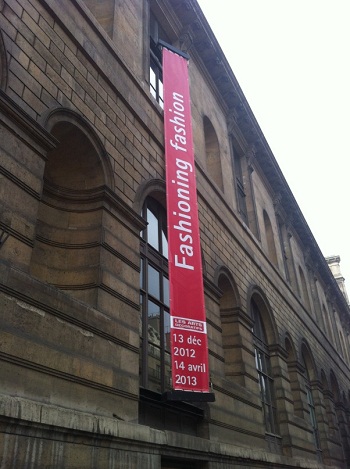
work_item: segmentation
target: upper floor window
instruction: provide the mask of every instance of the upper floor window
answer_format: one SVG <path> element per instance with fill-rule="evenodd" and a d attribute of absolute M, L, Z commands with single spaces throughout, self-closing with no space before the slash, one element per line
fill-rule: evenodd
<path fill-rule="evenodd" d="M 266 431 L 268 433 L 276 435 L 277 431 L 276 405 L 274 393 L 274 384 L 271 369 L 270 357 L 267 343 L 267 339 L 264 326 L 259 309 L 254 300 L 251 301 L 251 314 L 254 322 L 253 329 L 253 334 L 255 353 L 255 359 L 259 382 L 264 419 Z"/>
<path fill-rule="evenodd" d="M 277 216 L 277 223 L 279 239 L 282 252 L 284 269 L 287 282 L 291 281 L 288 263 L 288 257 L 287 252 L 286 245 L 288 245 L 287 235 L 285 226 L 279 216 Z"/>
<path fill-rule="evenodd" d="M 305 389 L 307 404 L 307 408 L 309 416 L 310 422 L 312 428 L 314 441 L 317 451 L 320 456 L 320 441 L 318 428 L 316 415 L 316 411 L 312 393 L 311 385 L 310 372 L 310 359 L 304 349 L 301 356 L 302 360 L 302 364 L 304 368 L 304 372 L 303 374 Z"/>
<path fill-rule="evenodd" d="M 150 91 L 152 95 L 157 101 L 163 109 L 164 104 L 163 97 L 163 86 L 162 63 L 162 53 L 161 49 L 158 45 L 159 38 L 160 39 L 168 43 L 170 42 L 164 30 L 159 23 L 155 17 L 151 11 L 150 16 L 150 78 L 149 76 L 150 84 Z"/>
<path fill-rule="evenodd" d="M 322 304 L 322 315 L 324 323 L 324 330 L 326 334 L 331 342 L 335 343 L 335 340 L 333 328 L 331 322 L 329 313 L 324 304 Z"/>
<path fill-rule="evenodd" d="M 166 212 L 162 205 L 155 199 L 148 197 L 144 203 L 142 214 L 147 223 L 147 228 L 142 232 L 141 247 L 141 283 L 140 287 L 141 317 L 140 329 L 141 339 L 141 386 L 156 392 L 162 393 L 171 388 L 170 330 L 169 293 L 168 266 L 168 247 L 166 226 Z"/>
<path fill-rule="evenodd" d="M 233 159 L 235 175 L 236 183 L 236 191 L 238 207 L 239 212 L 244 222 L 248 225 L 248 217 L 246 199 L 246 195 L 244 187 L 243 176 L 241 157 L 234 149 L 233 151 Z"/>
<path fill-rule="evenodd" d="M 216 132 L 210 120 L 205 116 L 203 120 L 204 133 L 205 137 L 206 163 L 208 172 L 213 180 L 222 192 L 224 190 L 222 172 L 221 163 L 220 148 L 219 143 Z"/>
<path fill-rule="evenodd" d="M 271 222 L 269 217 L 266 211 L 264 209 L 263 213 L 264 225 L 266 238 L 268 254 L 269 259 L 273 262 L 273 264 L 277 266 L 278 263 L 274 237 L 274 234 Z"/>
<path fill-rule="evenodd" d="M 302 294 L 302 298 L 304 303 L 304 305 L 308 311 L 309 313 L 311 309 L 311 307 L 310 302 L 307 285 L 305 276 L 303 271 L 299 265 L 299 275 L 301 287 Z"/>

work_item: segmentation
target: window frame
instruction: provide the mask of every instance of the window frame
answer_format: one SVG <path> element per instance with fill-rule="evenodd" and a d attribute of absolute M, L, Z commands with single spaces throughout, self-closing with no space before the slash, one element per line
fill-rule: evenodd
<path fill-rule="evenodd" d="M 244 186 L 242 165 L 241 156 L 235 149 L 232 142 L 231 144 L 232 146 L 233 159 L 235 183 L 236 194 L 237 200 L 238 210 L 240 214 L 242 219 L 247 226 L 249 226 L 248 215 L 247 203 L 246 198 L 247 197 Z"/>
<path fill-rule="evenodd" d="M 171 43 L 166 33 L 152 11 L 150 9 L 149 24 L 149 85 L 151 94 L 161 107 L 163 110 L 164 106 L 163 85 L 162 52 L 159 42 L 160 39 L 167 43 Z M 152 74 L 154 75 L 154 82 L 152 81 Z"/>
<path fill-rule="evenodd" d="M 305 349 L 302 354 L 302 364 L 304 368 L 303 375 L 304 382 L 305 388 L 306 400 L 309 416 L 309 422 L 312 428 L 314 442 L 317 452 L 320 457 L 321 454 L 321 447 L 320 438 L 317 420 L 316 412 L 316 408 L 313 397 L 312 390 L 311 381 L 306 357 L 305 356 Z"/>
<path fill-rule="evenodd" d="M 141 355 L 140 360 L 140 383 L 141 387 L 162 393 L 171 389 L 171 365 L 170 346 L 169 341 L 167 347 L 166 328 L 166 324 L 169 324 L 168 338 L 170 334 L 169 276 L 168 273 L 167 242 L 165 247 L 164 245 L 167 240 L 167 221 L 165 208 L 154 197 L 148 196 L 145 201 L 142 210 L 142 215 L 147 223 L 147 228 L 141 233 L 140 246 L 141 261 L 140 292 L 141 315 L 140 336 Z M 151 341 L 149 336 L 150 314 L 150 302 L 159 308 L 159 345 Z M 150 221 L 148 215 L 148 210 L 154 215 L 157 221 L 158 248 L 150 243 L 149 237 Z M 159 293 L 158 297 L 150 289 L 149 267 L 159 273 Z M 157 363 L 157 348 L 159 351 L 159 375 L 156 371 L 152 377 L 149 368 L 150 360 L 150 349 Z M 168 288 L 164 287 L 168 282 Z M 151 384 L 152 380 L 154 385 Z"/>
<path fill-rule="evenodd" d="M 276 401 L 274 389 L 274 379 L 272 375 L 269 350 L 264 326 L 259 308 L 255 301 L 251 299 L 251 314 L 253 321 L 253 326 L 252 330 L 253 338 L 255 361 L 258 377 L 259 386 L 266 433 L 275 436 L 279 436 Z M 261 360 L 257 358 L 261 356 Z"/>
<path fill-rule="evenodd" d="M 285 226 L 283 222 L 280 217 L 280 216 L 277 215 L 276 220 L 277 218 L 277 224 L 279 240 L 282 253 L 282 255 L 284 270 L 286 278 L 286 281 L 290 284 L 291 282 L 291 278 L 288 263 L 288 257 L 285 244 Z"/>

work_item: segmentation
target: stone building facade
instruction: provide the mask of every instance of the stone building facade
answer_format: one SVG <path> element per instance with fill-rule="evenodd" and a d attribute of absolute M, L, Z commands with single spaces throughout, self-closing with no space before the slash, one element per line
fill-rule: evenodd
<path fill-rule="evenodd" d="M 195 468 L 199 469 L 260 468 L 341 468 L 350 467 L 350 401 L 349 308 L 291 192 L 243 94 L 196 0 L 0 0 L 0 325 L 0 468 L 11 469 Z M 169 313 L 161 54 L 159 38 L 188 53 L 204 285 L 209 345 L 210 383 L 215 402 L 182 402 L 164 398 L 171 387 L 168 335 Z"/>

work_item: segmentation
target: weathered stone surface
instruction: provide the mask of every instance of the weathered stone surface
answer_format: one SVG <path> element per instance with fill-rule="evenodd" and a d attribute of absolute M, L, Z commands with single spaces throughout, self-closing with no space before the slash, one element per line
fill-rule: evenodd
<path fill-rule="evenodd" d="M 350 461 L 349 396 L 349 309 L 326 266 L 236 81 L 194 1 L 105 0 L 101 1 L 12 0 L 0 2 L 0 453 L 0 467 L 6 469 L 207 468 L 346 468 Z M 140 215 L 143 199 L 150 193 L 163 202 L 165 169 L 163 136 L 163 111 L 149 93 L 149 7 L 175 46 L 184 43 L 180 37 L 186 32 L 191 58 L 189 65 L 201 243 L 204 272 L 211 387 L 217 400 L 210 403 L 175 403 L 162 400 L 162 394 L 140 387 L 142 329 L 140 298 L 141 271 L 140 235 L 147 225 Z M 258 304 L 267 344 L 254 338 L 251 299 Z M 266 431 L 264 410 L 268 401 L 277 415 L 277 435 Z M 264 380 L 255 367 L 262 358 L 254 349 L 260 345 L 271 361 Z M 159 374 L 159 349 L 153 344 L 152 373 Z M 273 381 L 274 396 L 261 393 L 267 380 Z M 243 191 L 247 211 L 243 215 L 239 189 Z M 311 419 L 313 404 L 318 433 Z"/>

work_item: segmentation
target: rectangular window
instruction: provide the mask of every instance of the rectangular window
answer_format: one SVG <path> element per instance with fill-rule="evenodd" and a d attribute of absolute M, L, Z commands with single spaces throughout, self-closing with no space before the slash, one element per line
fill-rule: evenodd
<path fill-rule="evenodd" d="M 169 39 L 164 30 L 159 23 L 152 12 L 150 14 L 150 69 L 149 74 L 150 91 L 152 95 L 157 101 L 163 109 L 164 104 L 163 101 L 163 87 L 162 64 L 162 53 L 161 49 L 158 44 L 158 42 L 160 39 L 168 43 L 170 43 Z"/>
<path fill-rule="evenodd" d="M 168 248 L 166 229 L 167 225 L 165 209 L 155 200 L 149 197 L 145 202 L 142 213 L 147 223 L 147 227 L 142 234 L 141 245 L 141 333 L 142 357 L 140 365 L 141 371 L 141 386 L 155 392 L 162 393 L 171 388 L 170 331 L 169 296 L 168 261 L 167 262 Z"/>

